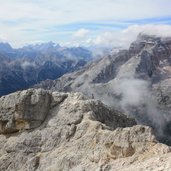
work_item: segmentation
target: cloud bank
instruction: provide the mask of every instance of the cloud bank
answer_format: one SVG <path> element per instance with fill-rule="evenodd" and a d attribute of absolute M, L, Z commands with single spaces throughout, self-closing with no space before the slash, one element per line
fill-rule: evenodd
<path fill-rule="evenodd" d="M 76 32 L 74 33 L 74 37 L 79 38 L 84 38 L 90 31 L 87 29 L 82 28 L 80 29 Z"/>
<path fill-rule="evenodd" d="M 0 0 L 1 5 L 0 8 L 0 25 L 1 31 L 0 40 L 7 40 L 15 46 L 20 46 L 24 44 L 39 41 L 52 41 L 65 43 L 73 40 L 73 34 L 80 30 L 76 35 L 77 38 L 88 33 L 87 31 L 90 30 L 89 35 L 90 33 L 89 42 L 92 38 L 94 43 L 99 44 L 108 44 L 108 39 L 112 40 L 113 45 L 114 42 L 110 35 L 110 32 L 116 32 L 127 28 L 131 25 L 153 23 L 164 24 L 171 24 L 170 20 L 171 12 L 170 8 L 171 4 L 171 0 L 155 0 L 155 4 L 153 0 L 136 1 L 138 0 L 73 0 L 75 1 L 67 0 L 50 0 L 52 1 L 44 0 L 32 0 L 28 1 L 24 0 Z M 83 44 L 83 39 L 78 42 Z"/>
<path fill-rule="evenodd" d="M 103 47 L 117 47 L 128 48 L 131 42 L 133 42 L 136 38 L 139 33 L 142 33 L 150 35 L 154 35 L 164 37 L 171 37 L 171 25 L 161 24 L 146 24 L 144 25 L 132 25 L 125 29 L 117 31 L 110 32 L 106 32 L 96 36 L 95 38 L 90 38 L 86 40 L 86 43 L 91 45 L 95 45 Z"/>

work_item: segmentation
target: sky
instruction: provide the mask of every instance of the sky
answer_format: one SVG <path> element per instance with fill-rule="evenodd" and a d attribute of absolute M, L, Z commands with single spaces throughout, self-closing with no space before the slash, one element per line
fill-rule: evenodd
<path fill-rule="evenodd" d="M 127 47 L 136 37 L 139 32 L 142 32 L 150 34 L 155 34 L 163 36 L 171 36 L 171 0 L 94 0 L 0 0 L 0 42 L 9 42 L 14 47 L 20 47 L 24 45 L 51 41 L 67 46 L 112 46 L 110 47 L 116 46 Z"/>

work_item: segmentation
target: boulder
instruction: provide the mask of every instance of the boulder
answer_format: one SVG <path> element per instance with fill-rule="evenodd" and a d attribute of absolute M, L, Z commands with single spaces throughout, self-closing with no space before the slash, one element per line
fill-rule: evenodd
<path fill-rule="evenodd" d="M 32 89 L 28 89 L 30 90 L 20 91 L 6 96 L 2 96 L 0 99 L 0 133 L 10 133 L 18 131 L 24 129 L 30 129 L 35 128 L 41 125 L 41 124 L 45 119 L 48 113 L 51 101 L 51 97 L 49 93 L 46 91 L 39 89 L 36 90 Z"/>

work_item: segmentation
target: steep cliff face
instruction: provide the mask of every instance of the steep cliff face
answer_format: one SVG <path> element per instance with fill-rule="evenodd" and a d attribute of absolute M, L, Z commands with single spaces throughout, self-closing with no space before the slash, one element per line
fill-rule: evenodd
<path fill-rule="evenodd" d="M 129 50 L 122 50 L 115 54 L 107 56 L 99 60 L 92 63 L 81 70 L 77 72 L 65 75 L 55 81 L 52 81 L 50 87 L 48 83 L 44 82 L 42 83 L 45 88 L 57 90 L 64 90 L 68 88 L 70 90 L 82 90 L 84 86 L 88 84 L 89 86 L 98 84 L 99 83 L 110 83 L 113 79 L 136 78 L 143 79 L 149 81 L 149 80 L 154 84 L 161 81 L 161 80 L 170 78 L 171 70 L 171 39 L 167 38 L 162 38 L 153 36 L 149 36 L 140 34 L 137 38 L 137 40 L 131 44 Z"/>
<path fill-rule="evenodd" d="M 165 125 L 170 125 L 171 118 L 170 95 L 170 90 L 171 84 L 170 80 L 171 76 L 171 38 L 166 38 L 151 36 L 140 34 L 137 38 L 137 40 L 133 42 L 128 50 L 123 50 L 118 53 L 105 57 L 87 66 L 80 71 L 65 75 L 54 81 L 43 82 L 36 87 L 41 87 L 45 89 L 55 90 L 68 92 L 70 91 L 81 92 L 90 97 L 101 100 L 105 104 L 132 115 L 138 123 L 149 125 L 155 128 L 161 138 L 166 133 L 165 129 L 170 129 Z M 163 137 L 169 137 L 167 135 Z"/>
<path fill-rule="evenodd" d="M 109 108 L 100 102 L 92 99 L 88 99 L 79 93 L 67 93 L 51 92 L 38 89 L 32 89 L 24 91 L 18 92 L 0 98 L 0 125 L 1 129 L 0 142 L 0 170 L 5 171 L 21 171 L 25 170 L 32 171 L 67 171 L 71 170 L 76 171 L 100 170 L 105 171 L 115 170 L 120 171 L 156 170 L 169 169 L 171 166 L 171 149 L 166 145 L 158 143 L 153 133 L 152 129 L 146 126 L 136 125 L 135 120 L 117 111 Z"/>

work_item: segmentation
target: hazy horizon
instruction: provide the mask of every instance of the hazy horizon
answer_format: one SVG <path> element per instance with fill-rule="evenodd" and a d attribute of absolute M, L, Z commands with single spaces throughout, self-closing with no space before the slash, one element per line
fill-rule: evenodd
<path fill-rule="evenodd" d="M 151 0 L 146 0 L 137 2 L 136 0 L 89 0 L 85 1 L 81 0 L 57 0 L 59 1 L 51 0 L 52 1 L 44 0 L 32 0 L 28 1 L 24 0 L 14 0 L 12 1 L 8 0 L 4 1 L 0 0 L 1 4 L 0 9 L 1 10 L 0 17 L 0 25 L 1 29 L 0 38 L 0 42 L 8 42 L 15 48 L 30 44 L 40 43 L 52 41 L 65 46 L 90 46 L 95 45 L 105 47 L 119 46 L 123 47 L 127 47 L 132 40 L 134 40 L 138 33 L 142 32 L 164 36 L 171 36 L 171 1 L 167 0 L 156 0 L 155 2 Z"/>

